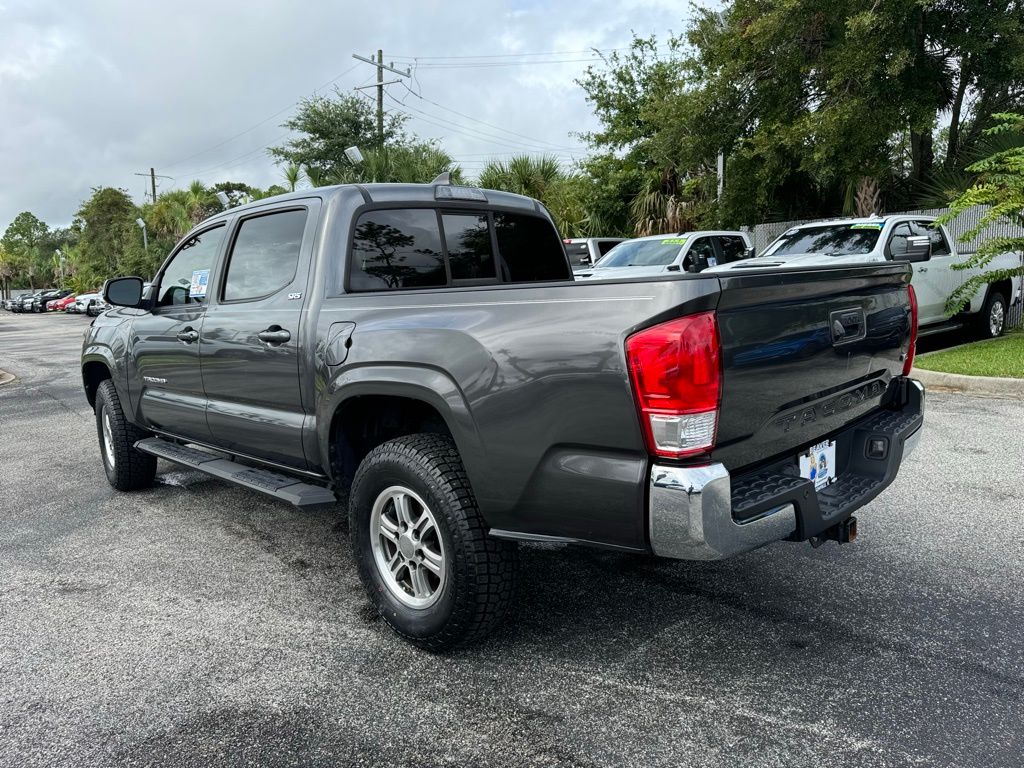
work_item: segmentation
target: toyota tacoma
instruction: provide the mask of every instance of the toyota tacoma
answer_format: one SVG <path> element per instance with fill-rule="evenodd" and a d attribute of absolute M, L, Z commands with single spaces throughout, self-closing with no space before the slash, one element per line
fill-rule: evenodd
<path fill-rule="evenodd" d="M 501 620 L 514 598 L 518 541 L 570 542 L 668 558 L 710 560 L 731 557 L 777 541 L 851 541 L 857 534 L 855 512 L 888 486 L 921 434 L 925 391 L 909 377 L 915 346 L 916 312 L 909 264 L 897 262 L 779 270 L 770 269 L 574 282 L 564 246 L 548 212 L 535 200 L 507 193 L 455 186 L 443 177 L 428 185 L 344 185 L 295 193 L 227 210 L 196 226 L 172 251 L 147 290 L 139 277 L 112 278 L 103 288 L 107 309 L 87 331 L 81 360 L 84 391 L 95 413 L 102 463 L 112 487 L 128 492 L 154 483 L 158 457 L 303 507 L 347 503 L 351 549 L 373 606 L 399 634 L 435 651 L 483 636 Z"/>

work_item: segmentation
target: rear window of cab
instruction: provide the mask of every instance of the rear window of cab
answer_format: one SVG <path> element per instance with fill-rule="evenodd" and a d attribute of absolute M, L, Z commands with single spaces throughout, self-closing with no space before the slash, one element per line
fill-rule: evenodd
<path fill-rule="evenodd" d="M 571 272 L 562 242 L 551 223 L 543 217 L 502 211 L 430 208 L 397 208 L 366 211 L 358 217 L 353 229 L 348 274 L 348 292 L 405 290 L 505 282 L 512 283 L 571 280 Z"/>

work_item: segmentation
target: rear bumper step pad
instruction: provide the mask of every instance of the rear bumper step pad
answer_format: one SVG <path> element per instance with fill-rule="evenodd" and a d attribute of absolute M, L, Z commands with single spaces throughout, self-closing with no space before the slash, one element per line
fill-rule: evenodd
<path fill-rule="evenodd" d="M 336 504 L 337 500 L 334 494 L 325 487 L 306 483 L 286 474 L 250 466 L 226 459 L 201 449 L 186 446 L 156 437 L 141 440 L 135 443 L 135 449 L 175 463 L 193 468 L 215 477 L 270 495 L 299 507 Z"/>

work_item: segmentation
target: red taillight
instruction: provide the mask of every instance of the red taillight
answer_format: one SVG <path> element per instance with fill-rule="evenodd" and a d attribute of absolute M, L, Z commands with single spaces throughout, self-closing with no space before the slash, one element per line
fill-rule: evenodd
<path fill-rule="evenodd" d="M 666 457 L 681 457 L 702 453 L 713 447 L 716 436 L 721 380 L 719 338 L 714 312 L 706 312 L 673 320 L 636 333 L 626 340 L 626 355 L 632 383 L 649 452 Z"/>
<path fill-rule="evenodd" d="M 911 314 L 911 324 L 909 345 L 907 354 L 905 360 L 903 371 L 903 376 L 909 376 L 912 369 L 916 352 L 916 348 L 918 333 L 918 304 L 915 291 L 912 285 L 908 285 L 908 289 Z"/>

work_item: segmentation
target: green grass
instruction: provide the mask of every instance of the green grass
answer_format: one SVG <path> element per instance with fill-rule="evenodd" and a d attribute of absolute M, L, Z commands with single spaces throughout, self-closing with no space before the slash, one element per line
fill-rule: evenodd
<path fill-rule="evenodd" d="M 928 370 L 948 373 L 981 376 L 1020 378 L 1024 378 L 1024 328 L 1008 333 L 1000 338 L 973 343 L 930 354 L 916 359 L 915 367 Z"/>

